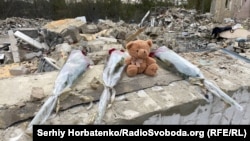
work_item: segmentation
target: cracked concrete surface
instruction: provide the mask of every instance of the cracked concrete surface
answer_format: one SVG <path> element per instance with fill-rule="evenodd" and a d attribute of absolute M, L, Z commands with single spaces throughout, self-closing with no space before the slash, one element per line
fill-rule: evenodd
<path fill-rule="evenodd" d="M 188 60 L 199 67 L 207 79 L 214 82 L 223 90 L 232 97 L 244 107 L 244 112 L 239 111 L 220 100 L 218 97 L 214 96 L 211 104 L 204 100 L 203 92 L 199 86 L 193 85 L 175 74 L 162 69 L 159 72 L 160 76 L 153 78 L 148 78 L 144 76 L 140 76 L 136 79 L 130 78 L 123 76 L 122 79 L 116 87 L 118 94 L 114 103 L 111 108 L 107 110 L 104 120 L 106 124 L 249 124 L 249 102 L 249 87 L 250 83 L 249 81 L 250 65 L 246 63 L 231 57 L 229 55 L 225 54 L 220 51 L 205 53 L 182 53 L 181 55 Z M 82 88 L 87 89 L 80 91 L 80 94 L 85 94 L 87 93 L 96 98 L 91 109 L 87 109 L 90 101 L 80 104 L 78 100 L 72 100 L 71 106 L 62 104 L 62 110 L 56 115 L 53 113 L 50 118 L 46 122 L 46 124 L 92 124 L 94 118 L 97 111 L 98 103 L 98 94 L 96 93 L 98 90 L 99 96 L 102 91 L 101 83 L 94 91 L 89 84 L 101 81 L 102 66 L 98 66 L 101 68 L 91 70 L 97 70 L 92 72 L 90 70 L 88 73 L 89 78 L 84 78 L 74 87 L 73 91 L 80 90 Z M 5 139 L 18 135 L 21 131 L 25 129 L 25 125 L 29 123 L 30 119 L 11 126 L 4 129 L 0 130 L 0 135 Z M 47 86 L 50 90 L 44 90 L 45 95 L 49 94 L 54 82 L 50 80 L 52 86 Z M 68 97 L 64 100 L 70 101 L 70 99 L 76 99 L 78 98 Z M 7 79 L 2 79 L 0 83 L 4 83 L 8 81 Z M 5 90 L 2 86 L 1 91 Z M 30 140 L 24 137 L 24 140 Z M 211 63 L 204 63 L 206 61 Z M 8 94 L 2 94 L 6 96 Z"/>

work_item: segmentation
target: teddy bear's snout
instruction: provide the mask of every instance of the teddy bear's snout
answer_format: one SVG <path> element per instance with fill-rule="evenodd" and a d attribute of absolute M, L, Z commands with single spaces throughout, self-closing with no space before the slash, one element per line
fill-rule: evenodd
<path fill-rule="evenodd" d="M 138 55 L 139 58 L 144 58 L 148 57 L 148 52 L 145 50 L 139 50 Z"/>

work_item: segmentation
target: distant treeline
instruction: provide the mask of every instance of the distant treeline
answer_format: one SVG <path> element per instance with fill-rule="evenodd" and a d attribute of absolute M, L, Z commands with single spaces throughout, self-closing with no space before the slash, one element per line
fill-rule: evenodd
<path fill-rule="evenodd" d="M 156 7 L 171 7 L 174 5 L 168 1 L 162 2 L 156 2 L 156 0 L 142 0 L 142 3 L 134 4 L 127 4 L 123 3 L 119 0 L 83 0 L 79 3 L 74 3 L 66 4 L 64 0 L 49 0 L 51 1 L 43 0 L 27 0 L 33 2 L 27 2 L 24 0 L 23 1 L 17 0 L 0 0 L 0 18 L 4 19 L 8 17 L 12 17 L 35 18 L 43 18 L 55 20 L 65 18 L 72 18 L 80 16 L 86 16 L 87 21 L 93 22 L 99 19 L 103 19 L 107 18 L 116 21 L 121 19 L 127 22 L 133 21 L 138 22 L 141 20 L 148 10 L 156 9 Z M 188 4 L 182 7 L 189 8 L 195 8 L 201 12 L 209 12 L 211 0 L 189 0 Z"/>

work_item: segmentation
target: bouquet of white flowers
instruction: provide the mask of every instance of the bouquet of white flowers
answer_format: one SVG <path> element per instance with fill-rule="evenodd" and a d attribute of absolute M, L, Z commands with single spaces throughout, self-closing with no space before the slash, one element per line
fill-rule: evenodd
<path fill-rule="evenodd" d="M 180 56 L 176 53 L 165 46 L 161 46 L 163 47 L 159 47 L 154 53 L 155 56 L 165 67 L 170 68 L 171 71 L 173 67 L 177 72 L 178 72 L 186 77 L 194 77 L 202 79 L 204 81 L 202 81 L 205 87 L 208 91 L 222 99 L 226 102 L 232 105 L 236 106 L 237 109 L 241 111 L 243 110 L 243 107 L 236 102 L 235 100 L 230 97 L 225 93 L 217 86 L 210 81 L 206 79 L 202 73 L 199 68 L 194 65 L 187 60 Z"/>
<path fill-rule="evenodd" d="M 81 50 L 72 50 L 68 58 L 63 66 L 60 71 L 55 81 L 55 82 L 52 94 L 45 102 L 33 119 L 28 126 L 26 131 L 28 132 L 32 132 L 32 126 L 36 124 L 43 124 L 48 118 L 54 109 L 57 102 L 58 98 L 65 88 L 70 88 L 72 85 L 77 79 L 79 77 L 85 72 L 86 72 L 91 62 L 91 60 L 83 54 Z M 20 134 L 20 135 L 10 140 L 15 141 L 19 139 L 23 134 Z"/>
<path fill-rule="evenodd" d="M 104 89 L 101 95 L 98 107 L 98 111 L 97 116 L 95 120 L 94 124 L 101 124 L 107 108 L 108 106 L 109 101 L 111 105 L 114 100 L 116 92 L 114 88 L 114 87 L 118 82 L 121 78 L 121 76 L 126 66 L 124 62 L 125 59 L 127 54 L 125 52 L 118 50 L 113 49 L 109 51 L 109 57 L 108 57 L 106 65 L 105 64 L 103 75 Z"/>

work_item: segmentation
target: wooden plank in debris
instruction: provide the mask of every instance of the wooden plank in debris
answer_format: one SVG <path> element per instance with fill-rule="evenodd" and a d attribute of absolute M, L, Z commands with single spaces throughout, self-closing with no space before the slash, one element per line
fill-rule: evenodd
<path fill-rule="evenodd" d="M 13 57 L 14 62 L 16 63 L 20 62 L 20 57 L 18 47 L 16 45 L 17 41 L 15 37 L 14 38 L 14 34 L 12 30 L 10 30 L 8 31 L 9 39 L 9 40 L 11 44 L 10 46 Z"/>
<path fill-rule="evenodd" d="M 15 36 L 23 40 L 33 46 L 39 49 L 42 49 L 43 47 L 43 45 L 39 42 L 35 40 L 23 33 L 19 31 L 16 31 L 14 34 Z"/>

